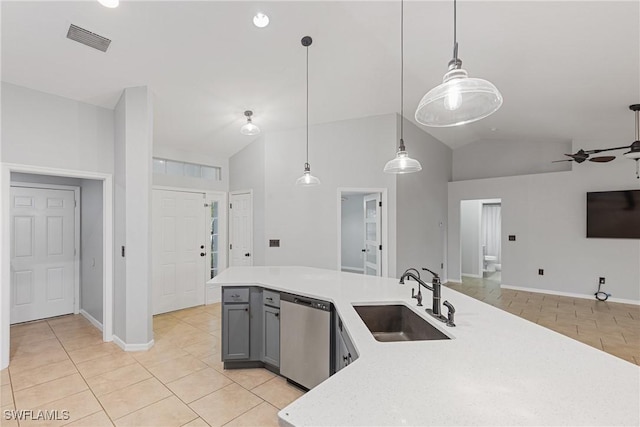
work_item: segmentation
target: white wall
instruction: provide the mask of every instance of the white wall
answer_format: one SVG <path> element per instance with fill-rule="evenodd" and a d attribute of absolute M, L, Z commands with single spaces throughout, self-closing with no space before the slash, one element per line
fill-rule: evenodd
<path fill-rule="evenodd" d="M 396 177 L 382 172 L 385 162 L 393 157 L 396 149 L 396 114 L 383 115 L 310 126 L 310 161 L 312 172 L 323 183 L 316 187 L 305 188 L 295 186 L 296 179 L 302 175 L 305 159 L 305 129 L 301 128 L 288 131 L 276 132 L 265 135 L 265 240 L 260 244 L 265 248 L 267 239 L 280 239 L 281 248 L 266 248 L 265 265 L 299 265 L 331 269 L 335 270 L 338 263 L 337 255 L 339 240 L 337 228 L 338 199 L 337 188 L 386 188 L 388 193 L 389 240 L 388 245 L 389 271 L 382 274 L 386 276 L 396 276 Z"/>
<path fill-rule="evenodd" d="M 185 176 L 176 176 L 153 173 L 153 185 L 158 186 L 177 187 L 189 189 L 209 191 L 228 191 L 229 187 L 229 160 L 217 157 L 207 153 L 199 153 L 167 147 L 159 147 L 153 146 L 153 157 L 173 160 L 203 165 L 221 167 L 221 181 L 216 181 L 201 179 Z"/>
<path fill-rule="evenodd" d="M 421 172 L 397 176 L 396 184 L 397 192 L 397 271 L 398 275 L 410 267 L 418 268 L 425 267 L 437 272 L 446 280 L 446 269 L 440 266 L 446 264 L 447 195 L 447 184 L 451 179 L 451 164 L 452 152 L 449 147 L 417 127 L 411 122 L 404 120 L 404 139 L 410 156 L 419 160 L 423 168 Z M 399 129 L 395 140 L 399 142 Z M 399 128 L 399 116 L 397 116 Z"/>
<path fill-rule="evenodd" d="M 265 137 L 263 135 L 237 153 L 229 159 L 229 191 L 253 190 L 253 261 L 254 265 L 266 265 L 266 254 L 267 242 L 265 236 L 265 205 L 266 201 L 265 190 Z"/>
<path fill-rule="evenodd" d="M 53 168 L 93 173 L 112 174 L 114 167 L 114 111 L 22 87 L 1 82 L 1 138 L 0 157 L 3 163 L 19 164 L 28 166 Z M 9 361 L 9 314 L 8 272 L 5 265 L 0 273 L 4 284 L 0 294 L 2 299 L 1 304 L 0 328 L 2 339 L 1 366 L 6 367 Z M 9 172 L 5 171 L 2 177 L 2 191 L 8 191 Z M 4 242 L 2 252 L 5 256 L 9 252 L 8 244 Z M 8 204 L 3 201 L 3 212 L 8 212 Z M 8 230 L 3 217 L 2 222 L 4 231 Z"/>
<path fill-rule="evenodd" d="M 480 261 L 481 233 L 482 202 L 478 200 L 465 200 L 461 202 L 460 213 L 461 245 L 461 274 L 476 277 L 482 277 L 482 265 Z"/>
<path fill-rule="evenodd" d="M 344 196 L 345 200 L 342 201 L 341 208 L 341 256 L 342 260 L 341 265 L 351 270 L 362 270 L 364 262 L 362 249 L 364 244 L 364 194 L 350 194 Z"/>
<path fill-rule="evenodd" d="M 152 149 L 153 110 L 151 94 L 147 87 L 126 88 L 116 108 L 116 200 L 116 243 L 113 255 L 119 260 L 116 266 L 114 317 L 114 333 L 118 338 L 117 342 L 129 349 L 143 349 L 152 344 L 153 336 L 152 326 L 151 257 L 151 215 Z M 126 250 L 124 259 L 120 250 L 124 244 Z M 124 224 L 124 237 L 121 231 Z"/>
<path fill-rule="evenodd" d="M 95 180 L 81 179 L 81 290 L 81 299 L 80 308 L 85 311 L 100 323 L 103 323 L 103 231 L 103 199 L 102 182 Z"/>
<path fill-rule="evenodd" d="M 512 139 L 508 140 L 481 140 L 458 148 L 453 151 L 453 181 L 545 173 L 571 170 L 571 162 L 551 163 L 555 160 L 567 159 L 564 153 L 571 153 L 571 141 L 536 141 Z"/>
<path fill-rule="evenodd" d="M 114 139 L 114 111 L 3 82 L 2 87 L 2 162 L 84 171 L 112 173 L 114 165 L 113 143 Z"/>
<path fill-rule="evenodd" d="M 607 164 L 596 164 L 586 163 L 575 167 L 573 171 L 512 177 L 455 182 L 449 183 L 449 222 L 452 226 L 449 231 L 449 275 L 452 279 L 460 277 L 460 228 L 453 225 L 460 223 L 460 200 L 470 199 L 502 198 L 502 284 L 555 292 L 584 295 L 592 297 L 597 287 L 598 278 L 602 276 L 607 279 L 603 290 L 612 294 L 612 299 L 640 302 L 640 241 L 631 239 L 586 239 L 586 192 L 599 191 L 637 189 L 639 185 L 635 175 L 635 163 L 627 159 L 621 158 Z M 574 143 L 574 149 L 595 147 L 599 141 L 583 141 Z M 516 235 L 516 242 L 508 241 L 508 234 Z M 546 271 L 542 277 L 538 275 L 539 267 Z"/>

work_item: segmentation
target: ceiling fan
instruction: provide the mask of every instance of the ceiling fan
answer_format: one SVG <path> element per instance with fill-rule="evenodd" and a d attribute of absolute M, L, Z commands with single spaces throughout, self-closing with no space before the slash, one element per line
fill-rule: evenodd
<path fill-rule="evenodd" d="M 591 157 L 592 155 L 610 151 L 621 150 L 630 150 L 622 154 L 623 156 L 636 161 L 636 175 L 640 180 L 640 165 L 638 161 L 640 160 L 640 104 L 634 104 L 629 106 L 630 110 L 635 112 L 635 140 L 631 145 L 600 149 L 585 150 L 581 149 L 572 154 L 564 154 L 571 159 L 559 160 L 553 162 L 571 162 L 582 163 L 588 160 L 592 162 L 603 163 L 609 162 L 615 159 L 615 156 L 609 155 Z"/>

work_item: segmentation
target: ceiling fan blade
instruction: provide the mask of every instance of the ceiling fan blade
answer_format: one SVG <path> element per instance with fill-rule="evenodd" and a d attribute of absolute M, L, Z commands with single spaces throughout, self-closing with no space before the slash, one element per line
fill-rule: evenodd
<path fill-rule="evenodd" d="M 604 163 L 609 162 L 615 159 L 615 156 L 601 156 L 597 157 L 591 158 L 588 160 L 592 162 Z"/>
<path fill-rule="evenodd" d="M 552 161 L 552 163 L 565 162 L 572 162 L 575 160 L 571 159 L 565 159 L 567 160 L 562 160 Z"/>

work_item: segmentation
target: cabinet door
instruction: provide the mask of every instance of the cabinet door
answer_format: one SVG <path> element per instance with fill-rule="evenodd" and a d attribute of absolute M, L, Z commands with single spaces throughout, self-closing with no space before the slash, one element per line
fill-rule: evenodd
<path fill-rule="evenodd" d="M 345 367 L 350 363 L 349 352 L 346 344 L 341 333 L 337 333 L 337 339 L 336 348 L 337 354 L 336 367 L 336 371 L 338 371 Z"/>
<path fill-rule="evenodd" d="M 240 360 L 249 358 L 250 342 L 250 326 L 249 304 L 226 304 L 223 306 L 224 326 L 225 330 L 223 332 L 224 339 L 223 344 L 223 360 Z"/>
<path fill-rule="evenodd" d="M 263 306 L 263 325 L 264 329 L 263 334 L 263 361 L 279 368 L 280 354 L 280 309 L 268 306 Z"/>

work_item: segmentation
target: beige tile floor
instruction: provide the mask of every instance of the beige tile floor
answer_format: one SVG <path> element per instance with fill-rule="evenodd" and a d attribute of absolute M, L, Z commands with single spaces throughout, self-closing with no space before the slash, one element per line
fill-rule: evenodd
<path fill-rule="evenodd" d="M 447 283 L 446 286 L 511 313 L 633 363 L 640 365 L 640 306 L 620 303 L 602 302 L 596 300 L 576 298 L 520 291 L 501 289 L 499 283 L 491 280 L 463 277 L 463 283 Z"/>
<path fill-rule="evenodd" d="M 302 395 L 301 391 L 287 384 L 285 380 L 264 369 L 224 370 L 220 358 L 220 304 L 212 304 L 160 315 L 154 317 L 155 346 L 147 352 L 125 352 L 112 343 L 103 343 L 100 332 L 81 316 L 72 315 L 11 326 L 11 359 L 9 368 L 1 371 L 1 426 L 17 426 L 18 422 L 5 420 L 4 410 L 21 409 L 69 411 L 70 419 L 56 422 L 20 421 L 19 426 L 69 425 L 74 426 L 277 426 L 277 411 Z"/>

